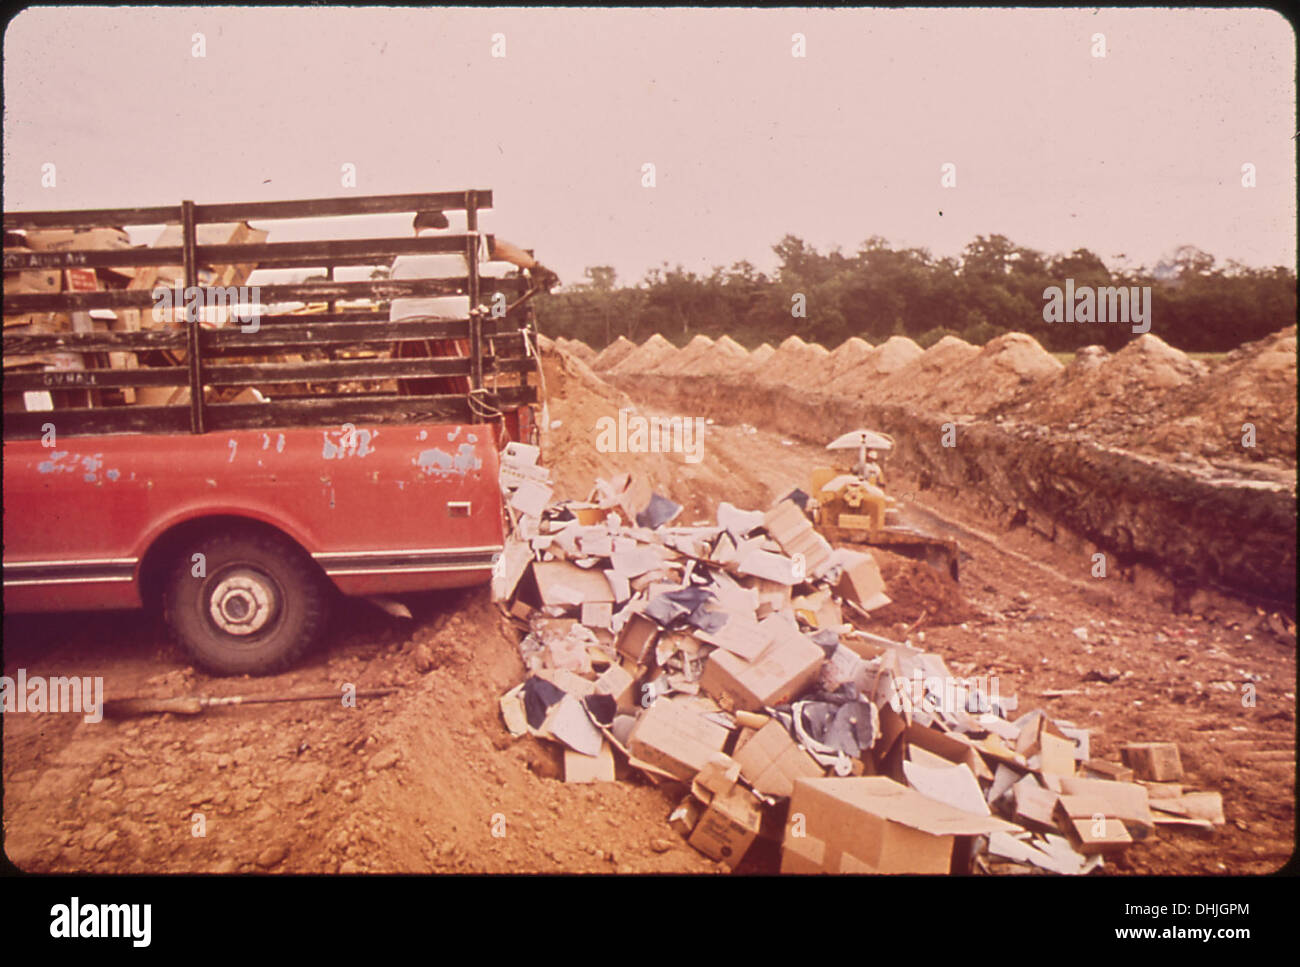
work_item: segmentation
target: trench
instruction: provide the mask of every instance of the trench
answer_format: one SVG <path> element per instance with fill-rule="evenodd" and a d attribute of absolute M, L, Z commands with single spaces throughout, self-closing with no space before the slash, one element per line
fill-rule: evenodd
<path fill-rule="evenodd" d="M 1004 529 L 1024 526 L 1079 558 L 1080 578 L 1090 574 L 1098 551 L 1106 556 L 1107 574 L 1133 581 L 1153 582 L 1183 607 L 1198 588 L 1214 590 L 1294 616 L 1296 612 L 1296 498 L 1293 484 L 1247 478 L 1100 445 L 1083 435 L 1061 435 L 1037 425 L 977 419 L 955 422 L 955 440 L 937 417 L 898 406 L 880 406 L 828 394 L 724 377 L 638 375 L 617 377 L 604 376 L 639 402 L 728 423 L 748 423 L 815 445 L 848 431 L 865 426 L 892 434 L 898 446 L 890 465 L 919 494 L 931 490 Z"/>

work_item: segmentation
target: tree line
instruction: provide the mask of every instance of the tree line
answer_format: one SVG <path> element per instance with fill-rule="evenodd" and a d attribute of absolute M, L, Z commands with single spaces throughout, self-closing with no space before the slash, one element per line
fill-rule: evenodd
<path fill-rule="evenodd" d="M 579 339 L 598 349 L 621 335 L 640 343 L 657 331 L 680 346 L 699 332 L 714 338 L 727 334 L 750 349 L 765 341 L 776 344 L 791 334 L 833 348 L 854 335 L 877 345 L 893 335 L 906 335 L 925 347 L 950 334 L 977 345 L 1014 330 L 1031 335 L 1050 351 L 1070 351 L 1095 343 L 1115 352 L 1135 336 L 1129 324 L 1044 322 L 1045 290 L 1072 278 L 1075 287 L 1151 287 L 1151 333 L 1187 352 L 1224 352 L 1295 323 L 1296 275 L 1289 267 L 1257 269 L 1232 261 L 1218 265 L 1213 255 L 1186 245 L 1152 267 L 1108 266 L 1096 253 L 1080 248 L 1067 255 L 1047 255 L 995 235 L 977 237 L 958 258 L 935 258 L 922 248 L 892 248 L 883 237 L 871 237 L 851 256 L 836 249 L 823 253 L 791 234 L 772 247 L 780 262 L 773 278 L 745 260 L 703 275 L 663 263 L 634 284 L 621 284 L 611 266 L 589 266 L 583 284 L 540 298 L 537 317 L 544 332 Z"/>

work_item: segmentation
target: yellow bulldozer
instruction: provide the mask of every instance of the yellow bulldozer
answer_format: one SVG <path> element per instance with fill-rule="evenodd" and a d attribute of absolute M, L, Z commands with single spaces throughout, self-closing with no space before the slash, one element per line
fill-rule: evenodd
<path fill-rule="evenodd" d="M 876 546 L 928 563 L 958 580 L 960 551 L 956 541 L 928 534 L 900 523 L 901 509 L 895 500 L 886 494 L 884 472 L 881 466 L 886 456 L 894 450 L 894 439 L 887 434 L 864 429 L 848 432 L 827 445 L 827 449 L 838 457 L 834 466 L 817 468 L 811 474 L 809 507 L 814 525 L 832 543 L 858 543 Z"/>

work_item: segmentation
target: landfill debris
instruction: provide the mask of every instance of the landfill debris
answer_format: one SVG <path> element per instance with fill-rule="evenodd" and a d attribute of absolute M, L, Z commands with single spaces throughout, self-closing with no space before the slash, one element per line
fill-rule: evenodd
<path fill-rule="evenodd" d="M 526 678 L 500 698 L 502 720 L 512 737 L 528 735 L 562 746 L 566 783 L 608 782 L 635 776 L 677 792 L 666 822 L 687 844 L 735 871 L 758 839 L 779 844 L 782 872 L 1087 874 L 1158 828 L 1208 830 L 1224 821 L 1219 793 L 1187 791 L 1176 747 L 1166 743 L 1129 743 L 1122 764 L 1093 758 L 1089 730 L 1034 708 L 1015 718 L 1016 698 L 988 688 L 988 678 L 955 676 L 937 654 L 862 630 L 849 622 L 891 602 L 870 551 L 835 549 L 810 527 L 797 490 L 763 511 L 720 503 L 715 524 L 679 525 L 682 507 L 629 474 L 598 481 L 584 500 L 556 499 L 534 449 L 512 444 L 502 456 L 501 479 L 512 526 L 493 583 L 493 597 L 517 630 Z"/>
<path fill-rule="evenodd" d="M 1159 782 L 1179 781 L 1185 778 L 1177 744 L 1165 742 L 1147 742 L 1145 743 L 1129 743 L 1121 748 L 1121 757 L 1124 764 L 1132 769 L 1136 779 Z"/>

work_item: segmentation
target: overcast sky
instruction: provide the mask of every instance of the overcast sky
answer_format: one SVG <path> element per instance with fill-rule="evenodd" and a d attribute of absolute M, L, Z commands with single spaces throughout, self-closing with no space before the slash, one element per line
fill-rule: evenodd
<path fill-rule="evenodd" d="M 1242 10 L 531 10 L 53 8 L 25 10 L 9 23 L 4 46 L 4 181 L 6 210 L 223 202 L 477 188 L 494 189 L 496 206 L 482 227 L 535 250 L 566 282 L 580 279 L 584 266 L 609 263 L 629 282 L 663 261 L 701 271 L 746 258 L 768 271 L 776 264 L 770 248 L 786 233 L 851 252 L 869 235 L 954 256 L 978 234 L 998 233 L 1048 253 L 1088 247 L 1113 264 L 1119 253 L 1148 266 L 1183 243 L 1254 265 L 1296 264 L 1295 41 L 1291 25 L 1275 12 Z M 405 232 L 407 220 L 371 221 L 351 234 Z M 340 186 L 343 163 L 356 165 L 357 189 Z M 41 165 L 56 164 L 57 187 L 41 187 Z M 956 165 L 956 188 L 940 187 L 943 164 Z M 1257 188 L 1242 188 L 1242 165 L 1254 164 Z M 656 165 L 656 187 L 642 187 L 642 164 Z M 794 33 L 806 37 L 806 57 L 792 57 Z M 493 34 L 505 34 L 505 57 L 493 57 Z M 194 33 L 204 34 L 205 57 L 193 57 Z M 1096 33 L 1105 35 L 1106 57 L 1093 57 Z M 288 225 L 272 239 L 300 236 Z"/>

